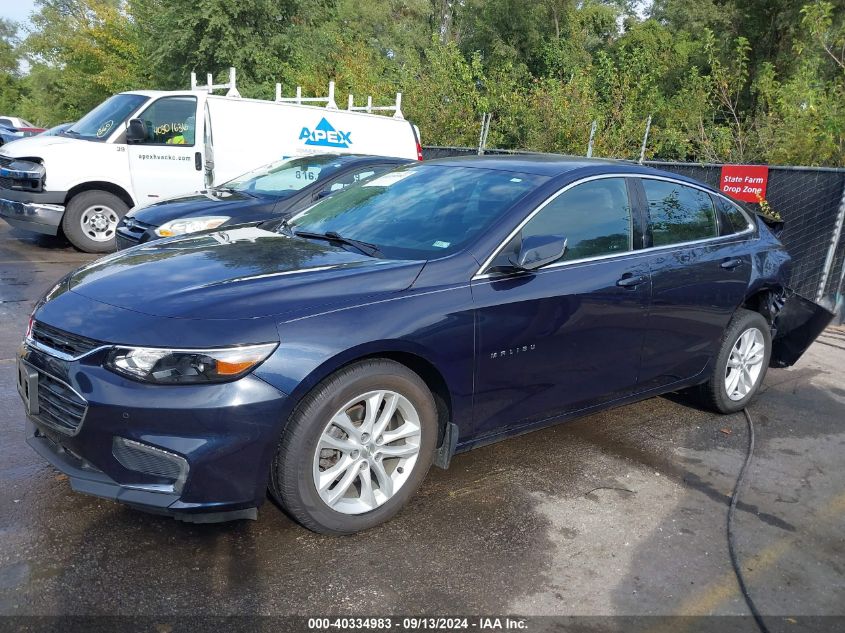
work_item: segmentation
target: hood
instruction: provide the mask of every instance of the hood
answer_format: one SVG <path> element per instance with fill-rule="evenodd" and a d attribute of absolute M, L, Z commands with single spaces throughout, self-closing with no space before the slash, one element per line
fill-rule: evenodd
<path fill-rule="evenodd" d="M 188 217 L 196 217 L 210 215 L 220 215 L 233 217 L 234 223 L 269 219 L 272 215 L 273 208 L 280 199 L 277 197 L 252 195 L 242 192 L 210 189 L 208 190 L 161 200 L 131 211 L 128 216 L 151 226 L 159 226 L 171 220 Z"/>
<path fill-rule="evenodd" d="M 99 260 L 78 270 L 70 276 L 68 288 L 71 292 L 99 302 L 153 316 L 204 319 L 245 319 L 305 311 L 341 304 L 357 298 L 398 292 L 410 287 L 425 262 L 377 259 L 324 242 L 291 237 L 251 227 L 171 239 L 129 249 Z"/>
<path fill-rule="evenodd" d="M 0 153 L 13 157 L 22 157 L 41 156 L 42 149 L 51 146 L 56 146 L 75 145 L 80 142 L 91 142 L 60 136 L 49 136 L 37 135 L 35 136 L 21 138 L 0 148 Z"/>

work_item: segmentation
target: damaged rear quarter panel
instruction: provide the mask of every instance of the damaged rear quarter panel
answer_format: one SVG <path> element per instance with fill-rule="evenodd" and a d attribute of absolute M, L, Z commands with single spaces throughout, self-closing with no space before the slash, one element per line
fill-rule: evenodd
<path fill-rule="evenodd" d="M 832 321 L 834 314 L 821 306 L 793 292 L 786 300 L 782 308 L 775 317 L 774 324 L 774 334 L 770 366 L 780 368 L 794 365 L 818 336 Z"/>
<path fill-rule="evenodd" d="M 759 247 L 752 257 L 752 272 L 746 297 L 751 297 L 767 289 L 775 294 L 774 300 L 768 303 L 772 324 L 773 339 L 770 366 L 780 368 L 794 365 L 806 350 L 831 321 L 834 316 L 831 312 L 794 292 L 789 285 L 792 266 L 791 257 L 767 224 L 757 216 Z"/>

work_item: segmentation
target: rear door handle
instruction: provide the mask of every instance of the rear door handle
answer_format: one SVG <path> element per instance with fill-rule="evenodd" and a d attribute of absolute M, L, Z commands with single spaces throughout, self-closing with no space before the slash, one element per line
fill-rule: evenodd
<path fill-rule="evenodd" d="M 197 171 L 201 171 L 203 169 L 202 156 L 201 152 L 196 152 L 195 155 L 195 168 Z"/>
<path fill-rule="evenodd" d="M 644 283 L 648 280 L 646 276 L 638 275 L 632 275 L 631 273 L 627 273 L 615 283 L 616 285 L 621 287 L 628 288 L 633 288 Z"/>
<path fill-rule="evenodd" d="M 732 270 L 742 265 L 744 260 L 737 258 L 729 258 L 724 261 L 720 264 L 721 268 L 728 270 Z"/>

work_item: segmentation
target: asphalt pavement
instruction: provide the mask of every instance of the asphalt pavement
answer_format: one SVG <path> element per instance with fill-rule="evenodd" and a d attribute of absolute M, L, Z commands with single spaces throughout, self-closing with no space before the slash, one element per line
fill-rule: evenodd
<path fill-rule="evenodd" d="M 448 470 L 433 469 L 408 507 L 394 521 L 362 534 L 343 538 L 318 536 L 294 524 L 268 500 L 256 521 L 216 525 L 187 525 L 72 492 L 65 477 L 43 462 L 23 441 L 24 414 L 15 387 L 15 355 L 34 302 L 64 273 L 93 259 L 56 238 L 38 237 L 0 224 L 0 615 L 200 614 L 209 615 L 277 614 L 386 614 L 661 615 L 748 614 L 728 559 L 725 523 L 731 490 L 745 454 L 747 438 L 743 415 L 720 416 L 698 409 L 682 395 L 672 395 L 601 413 L 457 456 Z M 794 624 L 811 615 L 845 615 L 845 329 L 830 328 L 794 368 L 769 371 L 762 393 L 750 409 L 757 429 L 757 450 L 736 518 L 737 546 L 750 589 L 761 611 L 776 623 Z"/>

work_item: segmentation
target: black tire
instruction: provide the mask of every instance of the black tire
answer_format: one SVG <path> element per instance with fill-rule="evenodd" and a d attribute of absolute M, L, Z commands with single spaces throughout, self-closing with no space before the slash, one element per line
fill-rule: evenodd
<path fill-rule="evenodd" d="M 719 352 L 716 358 L 715 364 L 708 382 L 701 386 L 701 394 L 705 405 L 717 412 L 725 414 L 734 413 L 745 408 L 757 393 L 765 377 L 770 360 L 772 345 L 770 327 L 765 318 L 759 313 L 743 309 L 738 309 L 725 330 Z M 756 328 L 762 335 L 765 348 L 761 371 L 749 392 L 742 399 L 734 400 L 729 397 L 726 384 L 727 366 L 733 348 L 737 343 L 741 335 L 752 328 Z"/>
<path fill-rule="evenodd" d="M 286 513 L 303 526 L 318 533 L 338 535 L 350 534 L 371 528 L 388 520 L 398 513 L 418 488 L 428 471 L 433 459 L 438 435 L 438 421 L 436 404 L 430 390 L 418 375 L 403 365 L 387 359 L 373 359 L 355 363 L 340 370 L 320 383 L 302 399 L 286 424 L 271 467 L 270 492 Z M 347 514 L 333 509 L 321 498 L 314 481 L 314 461 L 319 440 L 330 419 L 349 402 L 372 390 L 391 390 L 405 397 L 417 412 L 420 425 L 419 453 L 410 475 L 392 497 L 376 508 L 359 514 Z"/>
<path fill-rule="evenodd" d="M 104 214 L 109 217 L 116 216 L 118 223 L 128 211 L 129 207 L 123 200 L 111 193 L 99 190 L 89 190 L 74 196 L 67 205 L 62 220 L 62 229 L 65 236 L 77 249 L 91 253 L 106 253 L 115 251 L 116 247 L 114 229 L 105 232 L 110 234 L 110 239 L 100 241 L 94 238 L 83 229 L 82 223 L 83 213 L 92 208 L 102 209 Z"/>

